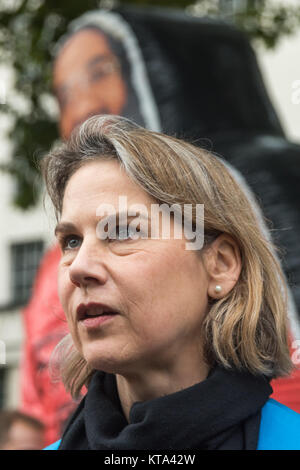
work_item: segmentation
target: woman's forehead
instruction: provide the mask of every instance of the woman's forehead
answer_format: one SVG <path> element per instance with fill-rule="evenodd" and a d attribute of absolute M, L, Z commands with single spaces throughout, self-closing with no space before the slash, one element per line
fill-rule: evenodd
<path fill-rule="evenodd" d="M 90 209 L 94 211 L 98 210 L 99 205 L 110 204 L 123 210 L 122 205 L 139 204 L 150 205 L 155 200 L 149 195 L 137 184 L 131 179 L 120 165 L 117 160 L 100 160 L 86 163 L 73 174 L 67 184 L 65 189 L 62 212 L 71 212 Z"/>

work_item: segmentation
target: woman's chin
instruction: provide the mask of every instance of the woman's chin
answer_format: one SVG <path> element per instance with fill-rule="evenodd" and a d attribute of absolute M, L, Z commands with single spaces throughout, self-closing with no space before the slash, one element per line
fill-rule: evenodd
<path fill-rule="evenodd" d="M 84 350 L 83 355 L 87 363 L 90 368 L 108 373 L 115 374 L 123 374 L 130 369 L 130 367 L 128 359 L 118 357 L 118 354 L 108 354 L 107 350 L 103 354 L 99 354 L 99 351 L 95 352 L 90 350 Z"/>

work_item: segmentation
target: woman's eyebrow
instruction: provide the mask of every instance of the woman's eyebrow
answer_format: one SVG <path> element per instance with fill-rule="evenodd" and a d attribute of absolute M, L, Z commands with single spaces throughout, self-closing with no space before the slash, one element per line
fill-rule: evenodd
<path fill-rule="evenodd" d="M 76 227 L 74 224 L 67 222 L 61 222 L 57 224 L 54 231 L 55 236 L 57 236 L 58 233 L 70 233 L 68 232 L 76 231 Z"/>
<path fill-rule="evenodd" d="M 139 219 L 149 220 L 149 217 L 145 214 L 139 212 L 138 211 L 136 215 L 130 215 L 126 212 L 122 212 L 118 213 L 115 213 L 107 215 L 100 217 L 100 220 L 105 220 L 106 222 L 110 221 L 115 222 L 113 221 L 127 220 L 131 220 L 135 218 L 141 218 Z M 72 223 L 68 222 L 61 222 L 56 225 L 54 232 L 55 236 L 57 236 L 59 232 L 60 233 L 65 233 L 76 232 L 77 230 L 76 226 Z"/>

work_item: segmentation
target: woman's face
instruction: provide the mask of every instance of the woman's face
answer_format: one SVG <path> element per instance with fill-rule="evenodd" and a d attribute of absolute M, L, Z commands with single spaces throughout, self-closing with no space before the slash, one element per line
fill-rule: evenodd
<path fill-rule="evenodd" d="M 61 219 L 57 229 L 57 235 L 62 248 L 62 256 L 59 269 L 59 294 L 75 346 L 93 368 L 114 373 L 134 373 L 140 370 L 172 368 L 175 363 L 187 364 L 201 360 L 201 324 L 207 308 L 208 277 L 199 253 L 185 249 L 186 239 L 172 238 L 168 239 L 156 238 L 100 239 L 96 230 L 99 219 L 99 206 L 108 202 L 118 213 L 119 207 L 119 196 L 126 196 L 128 208 L 135 203 L 143 204 L 151 214 L 151 204 L 156 202 L 128 177 L 116 161 L 105 161 L 89 162 L 74 173 L 66 186 Z"/>

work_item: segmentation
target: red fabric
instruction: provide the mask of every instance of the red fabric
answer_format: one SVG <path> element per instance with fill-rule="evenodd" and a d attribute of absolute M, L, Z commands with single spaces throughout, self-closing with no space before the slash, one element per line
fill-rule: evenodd
<path fill-rule="evenodd" d="M 65 316 L 60 305 L 57 292 L 57 270 L 60 257 L 60 249 L 56 246 L 47 252 L 43 260 L 37 276 L 31 301 L 24 311 L 25 333 L 25 339 L 21 372 L 21 410 L 34 416 L 42 421 L 46 426 L 45 445 L 52 443 L 60 438 L 64 423 L 76 405 L 65 391 L 62 383 L 52 383 L 47 366 L 52 350 L 59 341 L 68 331 Z M 283 404 L 300 413 L 300 369 L 296 369 L 289 378 L 282 378 L 272 381 L 273 393 L 272 397 Z"/>
<path fill-rule="evenodd" d="M 286 378 L 281 378 L 274 380 L 271 384 L 273 388 L 273 393 L 271 397 L 283 404 L 287 406 L 300 414 L 300 370 L 298 369 L 292 373 L 290 377 Z"/>
<path fill-rule="evenodd" d="M 45 424 L 45 446 L 60 438 L 64 423 L 76 405 L 66 392 L 61 382 L 55 384 L 51 379 L 48 367 L 50 356 L 55 346 L 68 331 L 64 313 L 60 305 L 57 292 L 57 270 L 60 257 L 60 251 L 57 244 L 45 254 L 37 275 L 31 300 L 23 313 L 25 336 L 21 366 L 21 397 L 20 410 L 35 417 Z"/>
<path fill-rule="evenodd" d="M 273 393 L 271 397 L 283 404 L 287 406 L 300 414 L 300 369 L 298 365 L 289 377 L 283 378 L 279 378 L 270 382 L 273 389 Z M 293 339 L 291 335 L 290 340 L 290 354 L 293 360 L 293 355 L 298 356 L 297 352 L 293 347 L 292 349 Z M 298 357 L 295 358 L 298 359 Z"/>

